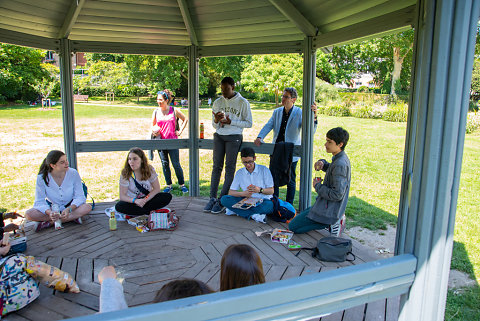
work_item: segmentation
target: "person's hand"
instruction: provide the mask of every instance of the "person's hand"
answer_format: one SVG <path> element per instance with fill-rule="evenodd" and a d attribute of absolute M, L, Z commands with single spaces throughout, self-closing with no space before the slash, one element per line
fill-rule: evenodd
<path fill-rule="evenodd" d="M 68 218 L 68 216 L 70 213 L 70 208 L 68 207 L 64 209 L 60 214 L 60 219 L 64 220 Z"/>
<path fill-rule="evenodd" d="M 135 200 L 135 204 L 138 205 L 138 206 L 143 208 L 145 205 L 147 201 L 147 199 L 145 198 L 140 198 L 142 199 L 137 199 Z"/>
<path fill-rule="evenodd" d="M 53 222 L 59 219 L 60 218 L 60 214 L 58 213 L 56 213 L 50 210 L 49 213 L 45 212 L 49 215 L 51 221 L 53 221 Z"/>
<path fill-rule="evenodd" d="M 314 165 L 314 169 L 317 171 L 323 170 L 322 169 L 324 165 L 324 162 L 322 160 L 318 160 Z"/>
<path fill-rule="evenodd" d="M 227 116 L 221 119 L 220 122 L 220 123 L 224 125 L 228 125 L 231 124 L 231 118 L 230 120 L 229 115 L 227 115 Z"/>
<path fill-rule="evenodd" d="M 256 146 L 260 146 L 262 144 L 261 139 L 260 137 L 257 137 L 254 142 L 254 143 Z"/>
<path fill-rule="evenodd" d="M 155 137 L 159 135 L 160 129 L 161 128 L 157 125 L 153 125 L 155 126 L 152 126 L 152 133 Z"/>
<path fill-rule="evenodd" d="M 315 102 L 311 105 L 311 111 L 314 112 L 315 116 L 317 113 L 317 106 Z"/>
<path fill-rule="evenodd" d="M 106 266 L 99 272 L 98 277 L 99 283 L 102 284 L 105 279 L 110 279 L 108 278 L 114 279 L 118 276 L 117 275 L 115 268 L 112 266 Z"/>
<path fill-rule="evenodd" d="M 260 188 L 252 184 L 248 186 L 247 190 L 251 193 L 253 194 L 254 193 L 259 193 L 260 189 Z"/>
<path fill-rule="evenodd" d="M 313 187 L 315 190 L 316 185 L 320 183 L 322 183 L 322 178 L 318 177 L 317 177 L 313 179 Z"/>
<path fill-rule="evenodd" d="M 221 111 L 220 111 L 216 113 L 215 114 L 212 110 L 212 112 L 214 115 L 214 122 L 216 123 L 220 122 L 220 120 L 224 118 L 224 113 Z"/>
<path fill-rule="evenodd" d="M 251 196 L 253 193 L 248 189 L 244 191 L 243 190 L 242 195 L 244 197 L 251 197 Z"/>
<path fill-rule="evenodd" d="M 178 138 L 181 134 L 181 132 L 176 130 L 175 133 L 175 134 Z"/>
<path fill-rule="evenodd" d="M 20 214 L 15 212 L 10 212 L 8 213 L 4 213 L 4 218 L 7 219 L 11 219 L 22 218 L 24 217 Z"/>
<path fill-rule="evenodd" d="M 0 246 L 0 254 L 1 256 L 5 256 L 10 250 L 11 245 L 9 244 L 5 245 Z"/>
<path fill-rule="evenodd" d="M 7 225 L 3 228 L 4 232 L 11 232 L 16 230 L 19 229 L 19 226 L 15 224 L 12 223 Z"/>

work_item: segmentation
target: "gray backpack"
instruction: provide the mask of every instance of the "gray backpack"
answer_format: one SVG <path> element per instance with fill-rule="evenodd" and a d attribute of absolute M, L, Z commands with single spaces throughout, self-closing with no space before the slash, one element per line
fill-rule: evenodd
<path fill-rule="evenodd" d="M 331 262 L 335 262 L 354 261 L 356 257 L 352 252 L 352 241 L 348 239 L 336 237 L 324 237 L 318 241 L 316 248 L 302 248 L 308 250 L 312 250 L 312 256 L 322 261 Z M 347 258 L 349 254 L 354 257 L 353 259 Z"/>

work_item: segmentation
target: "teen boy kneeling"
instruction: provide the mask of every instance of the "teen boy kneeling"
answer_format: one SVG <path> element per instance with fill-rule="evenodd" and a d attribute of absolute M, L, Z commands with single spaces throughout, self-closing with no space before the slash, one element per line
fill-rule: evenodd
<path fill-rule="evenodd" d="M 348 199 L 351 177 L 351 168 L 349 159 L 344 150 L 349 138 L 348 132 L 341 127 L 337 127 L 329 130 L 326 135 L 326 142 L 325 144 L 326 152 L 333 155 L 331 163 L 323 159 L 317 161 L 314 166 L 316 171 L 322 170 L 326 172 L 323 182 L 321 178 L 313 180 L 313 186 L 318 195 L 315 204 L 311 207 L 306 209 L 296 216 L 289 224 L 289 229 L 295 233 L 305 233 L 312 230 L 316 230 L 328 228 L 333 236 L 340 236 L 345 226 L 345 211 Z"/>
<path fill-rule="evenodd" d="M 247 147 L 241 150 L 241 158 L 244 168 L 238 170 L 235 175 L 229 190 L 228 195 L 224 195 L 221 199 L 221 204 L 234 213 L 247 219 L 251 218 L 258 222 L 266 223 L 266 214 L 270 214 L 273 210 L 273 202 L 270 200 L 274 192 L 274 185 L 273 178 L 270 171 L 266 166 L 260 165 L 255 163 L 256 158 L 254 149 Z M 247 209 L 234 208 L 233 205 L 247 197 L 262 198 L 263 202 L 254 207 Z"/>

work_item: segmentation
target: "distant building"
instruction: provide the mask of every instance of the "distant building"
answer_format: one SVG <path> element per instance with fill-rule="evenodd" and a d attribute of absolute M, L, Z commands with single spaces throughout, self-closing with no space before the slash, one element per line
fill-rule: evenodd
<path fill-rule="evenodd" d="M 77 69 L 82 69 L 84 68 L 86 64 L 86 60 L 85 55 L 84 53 L 75 53 L 72 57 L 72 66 L 74 70 Z M 57 53 L 53 51 L 47 51 L 47 53 L 43 61 L 46 63 L 52 63 L 59 67 L 59 57 Z"/>
<path fill-rule="evenodd" d="M 365 86 L 369 88 L 371 88 L 375 87 L 375 84 L 374 79 L 372 74 L 366 73 L 362 73 L 364 74 L 359 74 L 354 78 L 351 79 L 350 83 L 344 84 L 346 83 L 338 83 L 334 85 L 335 87 L 340 88 L 351 88 L 356 89 L 360 87 Z"/>

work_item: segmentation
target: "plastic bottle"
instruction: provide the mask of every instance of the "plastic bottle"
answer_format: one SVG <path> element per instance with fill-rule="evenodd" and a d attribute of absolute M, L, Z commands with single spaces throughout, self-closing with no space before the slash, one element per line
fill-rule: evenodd
<path fill-rule="evenodd" d="M 59 215 L 60 213 L 60 208 L 58 204 L 52 204 L 51 209 L 53 212 Z M 55 224 L 55 229 L 58 230 L 63 228 L 62 223 L 60 218 L 59 218 L 54 222 Z"/>
<path fill-rule="evenodd" d="M 200 124 L 200 139 L 204 139 L 204 124 L 202 121 Z"/>
<path fill-rule="evenodd" d="M 110 214 L 109 225 L 110 230 L 113 231 L 117 229 L 117 221 L 115 216 L 115 212 L 113 210 Z"/>

